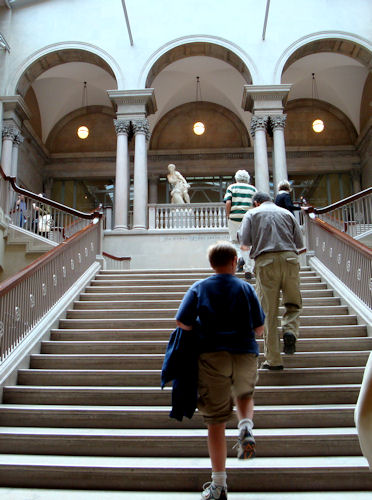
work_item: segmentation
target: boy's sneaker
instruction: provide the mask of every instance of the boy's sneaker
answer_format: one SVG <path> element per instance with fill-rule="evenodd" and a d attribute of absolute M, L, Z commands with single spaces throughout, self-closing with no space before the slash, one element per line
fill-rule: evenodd
<path fill-rule="evenodd" d="M 237 448 L 237 459 L 249 459 L 255 457 L 255 440 L 252 434 L 247 427 L 243 427 L 240 432 L 237 443 L 234 446 L 234 448 Z"/>
<path fill-rule="evenodd" d="M 218 486 L 216 485 L 212 482 L 208 482 L 203 485 L 203 491 L 201 497 L 202 500 L 212 500 L 216 499 L 219 500 L 227 500 L 227 487 Z"/>

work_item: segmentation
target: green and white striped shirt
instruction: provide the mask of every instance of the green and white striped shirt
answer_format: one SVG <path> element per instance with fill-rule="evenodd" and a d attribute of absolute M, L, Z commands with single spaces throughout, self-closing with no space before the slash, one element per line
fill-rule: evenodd
<path fill-rule="evenodd" d="M 224 202 L 231 200 L 231 209 L 229 218 L 234 221 L 241 222 L 245 213 L 252 207 L 252 199 L 254 195 L 257 191 L 255 187 L 249 184 L 238 182 L 239 183 L 232 184 L 228 187 L 224 198 Z"/>

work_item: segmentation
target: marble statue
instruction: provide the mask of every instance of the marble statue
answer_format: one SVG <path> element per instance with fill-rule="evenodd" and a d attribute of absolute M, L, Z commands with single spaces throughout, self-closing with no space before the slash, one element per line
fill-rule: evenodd
<path fill-rule="evenodd" d="M 168 167 L 169 174 L 167 175 L 167 179 L 169 183 L 172 187 L 171 196 L 171 204 L 177 204 L 190 203 L 190 198 L 188 194 L 188 190 L 190 186 L 180 172 L 177 171 L 174 164 L 169 164 Z"/>

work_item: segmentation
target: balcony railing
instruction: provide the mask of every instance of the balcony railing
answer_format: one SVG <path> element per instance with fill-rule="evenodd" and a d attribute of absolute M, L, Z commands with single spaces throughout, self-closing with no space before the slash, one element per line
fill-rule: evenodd
<path fill-rule="evenodd" d="M 319 260 L 325 266 L 368 307 L 372 309 L 372 250 L 348 234 L 350 227 L 344 225 L 348 220 L 342 219 L 341 214 L 353 214 L 354 218 L 356 214 L 360 214 L 360 220 L 369 223 L 370 219 L 371 188 L 351 197 L 338 203 L 336 207 L 320 209 L 308 209 L 308 213 L 305 217 L 306 226 L 307 244 L 308 251 L 312 251 Z M 347 207 L 346 211 L 341 211 L 343 207 Z M 366 209 L 366 214 L 362 211 Z"/>
<path fill-rule="evenodd" d="M 164 230 L 195 230 L 199 229 L 214 230 L 223 230 L 227 229 L 227 222 L 225 212 L 225 207 L 224 203 L 208 203 L 196 204 L 165 204 L 149 205 L 149 229 Z"/>
<path fill-rule="evenodd" d="M 1 197 L 0 201 L 1 207 L 8 222 L 16 226 L 58 243 L 63 241 L 90 224 L 96 218 L 100 217 L 100 212 L 84 213 L 71 208 L 33 193 L 18 186 L 14 177 L 6 176 L 0 166 L 0 191 Z"/>
<path fill-rule="evenodd" d="M 86 227 L 61 244 L 51 250 L 39 258 L 19 273 L 0 284 L 0 363 L 4 361 L 51 309 L 74 284 L 89 267 L 96 261 L 97 255 L 101 253 L 101 225 L 98 218 Z"/>
<path fill-rule="evenodd" d="M 326 222 L 330 225 L 354 238 L 368 231 L 372 231 L 372 188 L 367 189 L 336 203 L 320 209 L 314 209 L 314 212 L 318 218 Z"/>

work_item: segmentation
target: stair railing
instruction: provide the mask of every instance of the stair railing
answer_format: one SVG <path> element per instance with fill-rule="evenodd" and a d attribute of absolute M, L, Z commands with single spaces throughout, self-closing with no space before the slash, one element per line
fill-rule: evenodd
<path fill-rule="evenodd" d="M 314 208 L 314 212 L 318 218 L 326 222 L 337 229 L 349 235 L 354 238 L 365 232 L 372 230 L 372 187 L 371 187 L 331 205 L 318 209 Z"/>
<path fill-rule="evenodd" d="M 98 211 L 87 213 L 81 212 L 49 199 L 31 192 L 18 186 L 14 177 L 6 176 L 0 166 L 0 181 L 1 207 L 6 217 L 10 223 L 24 230 L 32 232 L 40 236 L 58 243 L 62 242 L 88 225 L 96 218 L 102 217 Z"/>
<path fill-rule="evenodd" d="M 39 258 L 20 272 L 0 284 L 0 365 L 26 337 L 31 331 L 74 285 L 96 260 L 98 255 L 102 255 L 102 232 L 101 215 L 93 220 L 85 227 Z"/>
<path fill-rule="evenodd" d="M 344 214 L 352 215 L 361 214 L 361 219 L 367 223 L 371 222 L 369 210 L 372 190 L 371 188 L 328 207 L 317 209 L 310 207 L 304 208 L 305 216 L 305 223 L 308 255 L 313 255 L 325 266 L 368 307 L 372 308 L 372 250 L 365 245 L 346 233 L 344 224 L 339 222 L 350 222 L 351 218 L 346 221 L 342 219 L 339 210 L 343 207 L 348 207 Z M 361 211 L 367 206 L 367 214 Z M 350 209 L 349 205 L 355 208 Z M 327 219 L 324 214 L 328 214 Z"/>

